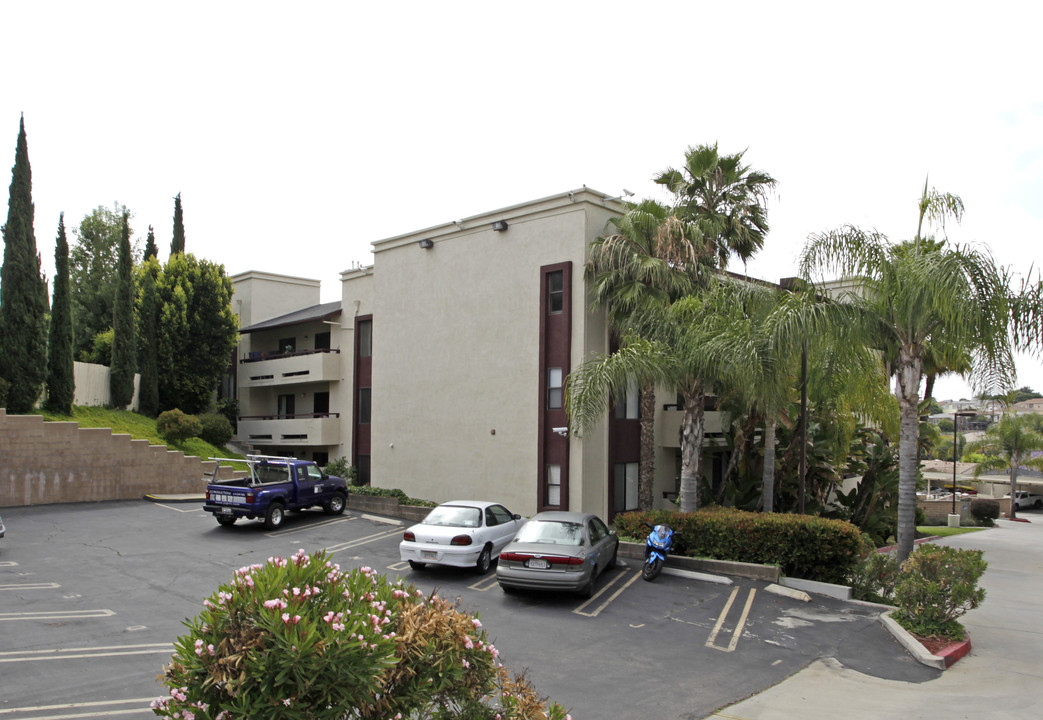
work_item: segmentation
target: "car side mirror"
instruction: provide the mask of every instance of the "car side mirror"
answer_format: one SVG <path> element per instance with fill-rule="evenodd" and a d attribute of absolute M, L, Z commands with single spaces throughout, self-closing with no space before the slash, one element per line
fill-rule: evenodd
<path fill-rule="evenodd" d="M 515 513 L 515 514 L 511 515 L 514 520 L 518 520 L 522 519 L 520 514 Z"/>

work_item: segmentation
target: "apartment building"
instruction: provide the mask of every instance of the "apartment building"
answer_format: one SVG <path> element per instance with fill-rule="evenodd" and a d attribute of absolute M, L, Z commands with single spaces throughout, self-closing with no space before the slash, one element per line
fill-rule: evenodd
<path fill-rule="evenodd" d="M 241 407 L 237 440 L 265 453 L 289 454 L 320 461 L 347 456 L 368 483 L 440 502 L 456 498 L 491 498 L 524 515 L 547 509 L 589 510 L 607 517 L 636 506 L 639 440 L 637 391 L 620 398 L 601 424 L 578 437 L 568 435 L 562 385 L 571 370 L 593 354 L 611 350 L 605 311 L 591 311 L 583 269 L 587 247 L 621 211 L 618 201 L 586 187 L 372 243 L 374 264 L 341 273 L 341 301 L 322 305 L 317 281 L 252 271 L 234 276 L 234 307 L 242 319 L 236 383 Z M 680 410 L 672 404 L 673 388 L 658 395 L 671 400 L 657 408 L 656 502 L 665 507 L 678 488 Z M 712 447 L 721 430 L 719 414 L 707 413 L 707 474 L 719 473 L 723 460 Z"/>

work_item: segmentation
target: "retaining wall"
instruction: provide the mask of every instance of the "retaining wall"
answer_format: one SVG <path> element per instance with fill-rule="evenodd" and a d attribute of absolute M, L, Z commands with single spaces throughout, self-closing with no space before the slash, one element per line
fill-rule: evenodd
<path fill-rule="evenodd" d="M 205 492 L 207 472 L 212 472 L 214 463 L 160 446 L 150 445 L 147 440 L 133 440 L 127 434 L 113 434 L 110 429 L 80 428 L 76 422 L 45 422 L 39 415 L 9 415 L 0 407 L 0 507 L 8 507 L 75 502 L 138 499 L 149 493 L 179 494 Z"/>

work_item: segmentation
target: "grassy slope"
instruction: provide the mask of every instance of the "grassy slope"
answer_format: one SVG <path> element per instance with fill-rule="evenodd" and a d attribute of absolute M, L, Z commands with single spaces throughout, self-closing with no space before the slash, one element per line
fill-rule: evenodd
<path fill-rule="evenodd" d="M 184 451 L 186 455 L 204 458 L 215 457 L 243 457 L 222 447 L 216 447 L 198 438 L 191 438 L 180 447 L 169 444 L 160 437 L 156 429 L 155 420 L 132 412 L 95 407 L 75 406 L 71 416 L 59 415 L 43 411 L 39 413 L 48 421 L 75 421 L 83 428 L 110 427 L 114 434 L 128 434 L 135 439 L 146 439 L 155 445 L 164 445 L 172 449 Z"/>

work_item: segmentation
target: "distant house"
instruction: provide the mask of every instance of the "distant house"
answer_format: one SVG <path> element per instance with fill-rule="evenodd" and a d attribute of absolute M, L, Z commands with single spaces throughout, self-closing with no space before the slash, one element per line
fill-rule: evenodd
<path fill-rule="evenodd" d="M 1022 401 L 1013 405 L 1014 410 L 1019 414 L 1030 413 L 1043 413 L 1043 398 L 1034 398 Z"/>

